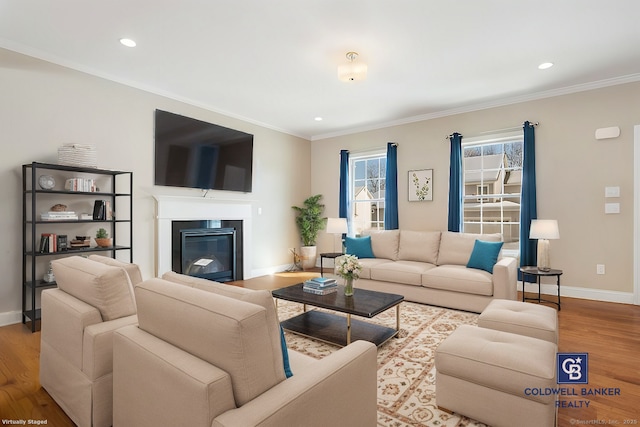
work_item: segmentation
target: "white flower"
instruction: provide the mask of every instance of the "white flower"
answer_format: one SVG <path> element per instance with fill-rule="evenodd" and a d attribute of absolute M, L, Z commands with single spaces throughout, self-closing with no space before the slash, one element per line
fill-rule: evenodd
<path fill-rule="evenodd" d="M 362 270 L 362 266 L 359 261 L 357 257 L 353 255 L 346 255 L 338 258 L 337 270 L 337 274 L 341 277 L 345 279 L 358 279 L 360 271 Z"/>

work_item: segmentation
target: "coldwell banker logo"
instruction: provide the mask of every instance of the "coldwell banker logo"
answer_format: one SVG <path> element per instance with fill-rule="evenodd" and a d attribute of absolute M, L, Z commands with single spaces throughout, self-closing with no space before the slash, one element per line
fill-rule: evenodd
<path fill-rule="evenodd" d="M 557 384 L 588 384 L 588 353 L 557 353 Z"/>

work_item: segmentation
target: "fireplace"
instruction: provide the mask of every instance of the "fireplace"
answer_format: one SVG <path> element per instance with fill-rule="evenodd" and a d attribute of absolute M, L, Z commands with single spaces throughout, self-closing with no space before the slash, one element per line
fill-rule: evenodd
<path fill-rule="evenodd" d="M 252 209 L 251 204 L 237 200 L 225 200 L 179 196 L 153 195 L 156 202 L 156 275 L 159 277 L 167 271 L 182 272 L 181 261 L 177 261 L 179 268 L 175 265 L 175 258 L 180 251 L 180 235 L 174 229 L 232 228 L 236 230 L 235 239 L 236 246 L 235 257 L 236 268 L 235 275 L 237 280 L 247 279 L 253 277 L 251 266 L 252 230 Z"/>
<path fill-rule="evenodd" d="M 242 220 L 191 220 L 189 221 L 172 221 L 172 270 L 179 273 L 221 282 L 243 280 L 243 263 Z"/>

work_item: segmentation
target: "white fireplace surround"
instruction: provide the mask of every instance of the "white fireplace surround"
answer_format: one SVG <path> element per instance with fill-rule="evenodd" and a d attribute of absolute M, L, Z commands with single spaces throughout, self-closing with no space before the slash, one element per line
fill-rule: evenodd
<path fill-rule="evenodd" d="M 171 256 L 172 221 L 207 220 L 243 220 L 243 269 L 244 279 L 251 278 L 251 262 L 252 208 L 250 204 L 204 198 L 177 196 L 166 196 L 154 195 L 156 202 L 156 275 L 159 277 L 166 272 L 172 269 Z"/>

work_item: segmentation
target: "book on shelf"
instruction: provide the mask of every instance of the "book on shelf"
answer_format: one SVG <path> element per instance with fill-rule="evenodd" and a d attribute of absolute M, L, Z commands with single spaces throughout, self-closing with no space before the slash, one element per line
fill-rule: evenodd
<path fill-rule="evenodd" d="M 96 192 L 97 190 L 94 179 L 86 178 L 70 178 L 65 181 L 65 190 L 69 191 L 88 192 Z"/>
<path fill-rule="evenodd" d="M 68 246 L 68 248 L 72 248 L 76 249 L 81 248 L 90 247 L 90 239 L 85 236 L 76 236 L 76 238 L 69 241 Z"/>
<path fill-rule="evenodd" d="M 57 251 L 57 252 L 64 251 L 65 251 L 69 248 L 67 235 L 57 235 L 56 241 Z"/>
<path fill-rule="evenodd" d="M 317 295 L 325 295 L 333 293 L 337 291 L 337 284 L 336 286 L 328 287 L 324 289 L 320 289 L 311 287 L 303 286 L 303 291 Z"/>
<path fill-rule="evenodd" d="M 51 221 L 74 220 L 78 220 L 78 216 L 75 212 L 71 211 L 60 211 L 62 212 L 54 211 L 49 211 L 41 214 L 41 221 Z"/>
<path fill-rule="evenodd" d="M 106 201 L 104 200 L 94 200 L 94 205 L 92 217 L 93 220 L 106 220 Z"/>
<path fill-rule="evenodd" d="M 64 251 L 68 249 L 69 247 L 67 235 L 60 235 L 53 233 L 42 233 L 40 242 L 39 251 L 41 253 L 51 253 Z"/>
<path fill-rule="evenodd" d="M 53 253 L 57 251 L 57 235 L 53 233 L 42 233 L 41 238 L 39 251 L 42 253 Z"/>

